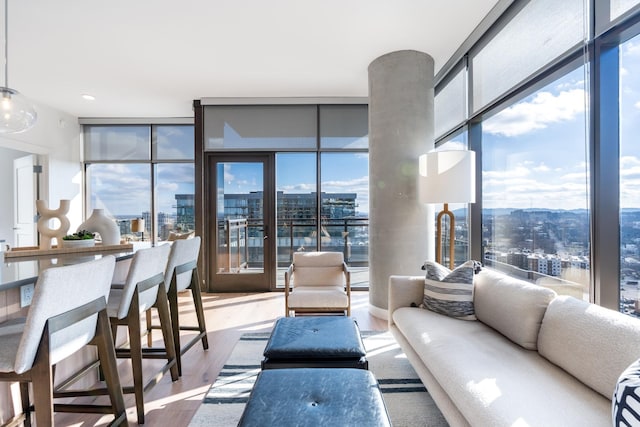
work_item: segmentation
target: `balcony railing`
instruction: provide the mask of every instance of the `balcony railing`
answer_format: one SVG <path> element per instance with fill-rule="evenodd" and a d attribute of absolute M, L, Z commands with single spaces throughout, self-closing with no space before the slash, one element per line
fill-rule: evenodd
<path fill-rule="evenodd" d="M 368 247 L 369 243 L 368 218 L 364 217 L 353 217 L 351 218 L 331 219 L 322 221 L 319 235 L 317 221 L 312 219 L 290 220 L 277 220 L 277 230 L 275 235 L 278 267 L 287 267 L 292 261 L 294 253 L 300 251 L 314 251 L 318 250 L 343 252 L 346 262 L 351 266 L 368 267 Z M 233 249 L 242 252 L 249 268 L 261 266 L 264 258 L 263 253 L 264 226 L 262 219 L 248 218 L 242 225 L 246 230 L 246 238 L 239 240 L 245 247 Z M 218 231 L 220 236 L 227 236 L 227 230 L 235 229 L 224 221 L 219 223 Z"/>

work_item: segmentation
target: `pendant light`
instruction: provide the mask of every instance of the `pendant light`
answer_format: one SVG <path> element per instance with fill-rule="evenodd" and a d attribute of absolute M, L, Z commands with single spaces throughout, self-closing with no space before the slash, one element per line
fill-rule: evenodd
<path fill-rule="evenodd" d="M 8 0 L 5 0 L 5 9 L 4 13 L 5 23 L 4 70 L 5 76 L 4 87 L 0 87 L 0 134 L 18 133 L 26 131 L 34 125 L 37 118 L 37 114 L 29 100 L 23 96 L 16 90 L 9 88 L 8 81 Z"/>

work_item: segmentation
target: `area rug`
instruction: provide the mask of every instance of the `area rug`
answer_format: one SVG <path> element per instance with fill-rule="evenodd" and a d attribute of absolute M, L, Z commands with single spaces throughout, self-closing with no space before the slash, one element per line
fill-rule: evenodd
<path fill-rule="evenodd" d="M 412 426 L 446 427 L 447 423 L 393 337 L 390 332 L 371 332 L 366 331 L 362 333 L 370 369 L 378 380 L 388 412 L 394 427 Z M 243 335 L 240 339 L 216 380 L 204 398 L 203 402 L 190 423 L 190 427 L 212 426 L 227 427 L 236 426 L 238 422 L 260 369 L 260 361 L 270 333 L 249 333 Z"/>

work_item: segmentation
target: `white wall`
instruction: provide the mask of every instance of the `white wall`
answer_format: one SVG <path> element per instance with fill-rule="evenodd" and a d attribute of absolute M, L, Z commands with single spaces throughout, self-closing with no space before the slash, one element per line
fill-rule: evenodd
<path fill-rule="evenodd" d="M 13 164 L 14 159 L 28 155 L 30 153 L 0 147 L 0 240 L 4 240 L 10 245 L 14 246 L 13 237 L 13 187 L 14 183 Z"/>
<path fill-rule="evenodd" d="M 0 136 L 0 239 L 4 239 L 13 246 L 13 159 L 30 153 L 37 154 L 43 169 L 40 183 L 41 189 L 40 198 L 48 201 L 50 208 L 57 208 L 60 199 L 68 199 L 72 200 L 69 215 L 72 231 L 82 222 L 82 186 L 80 135 L 80 126 L 76 117 L 43 105 L 35 105 L 38 119 L 34 127 L 23 133 Z"/>

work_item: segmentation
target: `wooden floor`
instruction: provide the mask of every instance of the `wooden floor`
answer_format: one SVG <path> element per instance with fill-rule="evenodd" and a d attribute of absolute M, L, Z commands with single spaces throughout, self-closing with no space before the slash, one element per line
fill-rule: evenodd
<path fill-rule="evenodd" d="M 199 342 L 183 356 L 183 376 L 177 381 L 172 383 L 168 374 L 163 377 L 160 383 L 145 394 L 145 426 L 170 426 L 174 427 L 187 426 L 198 408 L 204 395 L 217 376 L 241 335 L 246 332 L 259 332 L 271 330 L 276 319 L 284 315 L 284 295 L 281 291 L 269 293 L 245 294 L 228 293 L 218 294 L 203 294 L 203 301 L 210 348 L 205 352 Z M 352 295 L 352 316 L 356 319 L 361 330 L 387 330 L 387 322 L 372 316 L 368 312 L 369 297 L 368 292 L 354 291 Z M 113 417 L 78 414 L 55 414 L 56 426 L 105 426 Z M 180 298 L 179 303 L 182 309 L 181 324 L 195 324 L 195 316 L 189 293 L 184 293 Z M 129 424 L 137 425 L 133 395 L 125 395 Z M 122 385 L 129 385 L 128 361 L 121 361 L 120 366 Z M 153 367 L 155 360 L 145 360 L 145 366 Z M 154 334 L 154 339 L 160 339 L 160 334 L 157 330 Z"/>

